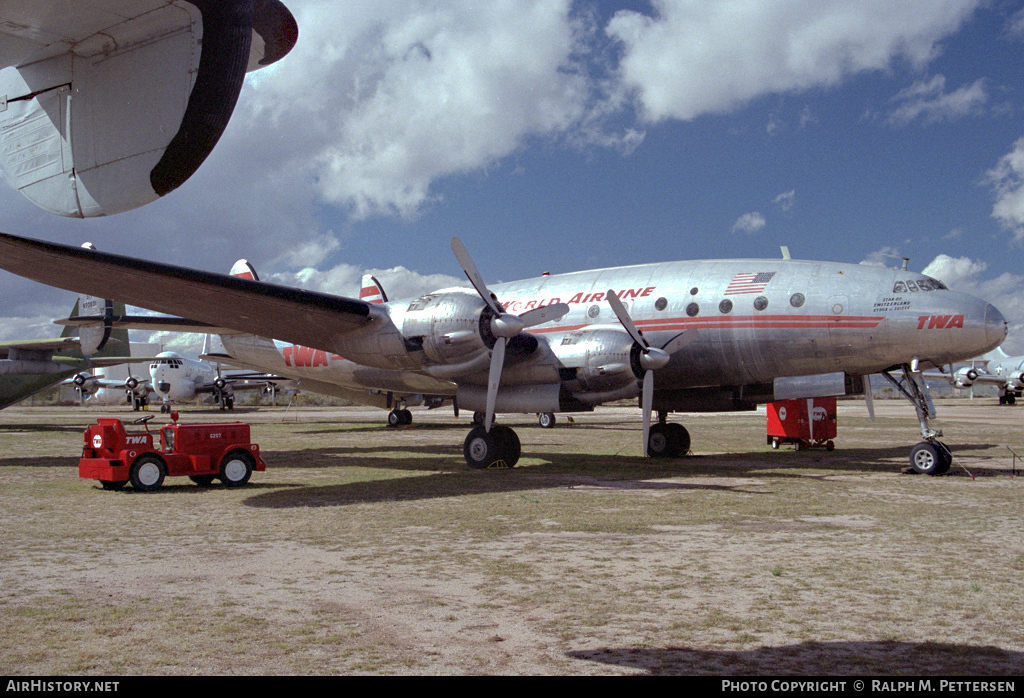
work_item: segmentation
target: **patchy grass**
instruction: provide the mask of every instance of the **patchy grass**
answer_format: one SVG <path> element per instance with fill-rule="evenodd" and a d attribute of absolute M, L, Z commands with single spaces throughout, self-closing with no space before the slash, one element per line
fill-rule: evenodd
<path fill-rule="evenodd" d="M 678 415 L 692 432 L 695 455 L 675 462 L 639 458 L 639 416 L 635 410 L 605 409 L 547 431 L 528 418 L 504 418 L 521 436 L 524 456 L 517 469 L 470 472 L 461 457 L 468 420 L 417 410 L 412 427 L 387 429 L 383 412 L 349 408 L 239 410 L 228 417 L 249 421 L 270 468 L 241 489 L 199 488 L 182 478 L 169 479 L 157 493 L 107 492 L 76 476 L 82 429 L 100 414 L 79 408 L 14 408 L 0 414 L 0 628 L 0 672 L 7 674 L 429 674 L 433 673 L 1018 674 L 1024 669 L 1024 613 L 1021 478 L 1011 476 L 1008 444 L 1020 452 L 1018 409 L 962 400 L 938 405 L 958 464 L 943 478 L 900 475 L 918 430 L 910 407 L 883 403 L 873 425 L 860 405 L 841 405 L 836 452 L 772 450 L 764 444 L 764 414 Z M 224 414 L 200 411 L 182 414 L 185 421 L 220 421 Z"/>

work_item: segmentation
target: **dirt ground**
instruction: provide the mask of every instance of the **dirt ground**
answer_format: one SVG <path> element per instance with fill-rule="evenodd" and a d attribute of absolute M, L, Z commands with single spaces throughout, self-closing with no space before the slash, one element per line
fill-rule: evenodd
<path fill-rule="evenodd" d="M 269 467 L 242 489 L 199 488 L 186 479 L 169 478 L 156 493 L 108 492 L 76 475 L 83 428 L 101 415 L 139 416 L 125 408 L 11 408 L 0 412 L 0 671 L 4 675 L 253 674 L 581 674 L 1018 675 L 1024 672 L 1024 503 L 1024 462 L 1023 407 L 1000 407 L 991 399 L 941 401 L 938 421 L 956 458 L 949 475 L 934 477 L 901 474 L 919 431 L 909 404 L 879 401 L 873 423 L 860 402 L 841 403 L 835 452 L 766 447 L 764 413 L 672 415 L 691 430 L 694 455 L 670 462 L 640 458 L 639 412 L 631 408 L 605 408 L 541 430 L 532 416 L 501 417 L 521 435 L 524 457 L 513 470 L 470 471 L 461 457 L 468 417 L 416 409 L 409 427 L 386 428 L 383 412 L 356 408 L 245 408 L 226 416 L 249 422 Z M 185 409 L 181 421 L 221 421 L 226 415 L 207 409 Z M 156 414 L 153 429 L 169 420 Z"/>

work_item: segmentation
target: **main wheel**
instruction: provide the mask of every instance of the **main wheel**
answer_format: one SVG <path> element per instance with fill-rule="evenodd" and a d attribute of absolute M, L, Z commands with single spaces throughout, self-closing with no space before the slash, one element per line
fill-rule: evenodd
<path fill-rule="evenodd" d="M 554 413 L 546 412 L 538 415 L 539 425 L 543 428 L 553 428 L 556 423 L 556 417 Z"/>
<path fill-rule="evenodd" d="M 491 433 L 498 442 L 499 449 L 505 461 L 505 467 L 511 468 L 515 466 L 521 455 L 521 443 L 519 437 L 513 429 L 507 426 L 501 425 L 492 425 Z"/>
<path fill-rule="evenodd" d="M 409 425 L 413 422 L 413 417 L 411 411 L 407 409 L 403 409 L 399 411 L 400 417 L 400 423 L 404 425 Z"/>
<path fill-rule="evenodd" d="M 648 438 L 648 455 L 657 458 L 676 458 L 680 453 L 680 448 L 679 435 L 676 429 L 669 428 L 669 424 L 662 424 L 658 423 L 651 426 Z"/>
<path fill-rule="evenodd" d="M 513 430 L 506 427 L 502 427 L 495 425 L 489 434 L 482 426 L 474 427 L 468 434 L 464 443 L 464 456 L 468 465 L 476 469 L 512 467 L 518 459 L 519 441 Z"/>
<path fill-rule="evenodd" d="M 153 454 L 144 454 L 133 462 L 129 470 L 129 479 L 135 490 L 142 492 L 149 492 L 157 490 L 163 483 L 166 474 L 164 462 L 157 456 Z"/>
<path fill-rule="evenodd" d="M 254 459 L 249 453 L 239 450 L 234 450 L 225 455 L 221 462 L 219 477 L 226 487 L 241 487 L 248 482 L 255 467 Z"/>
<path fill-rule="evenodd" d="M 943 450 L 948 453 L 948 449 L 943 446 L 941 450 L 937 443 L 927 442 L 921 442 L 913 447 L 910 456 L 911 465 L 914 471 L 920 474 L 933 475 L 942 474 L 946 456 L 942 456 Z M 949 469 L 947 464 L 944 469 Z"/>
<path fill-rule="evenodd" d="M 393 410 L 388 413 L 387 421 L 389 427 L 395 427 L 402 424 L 401 416 L 398 410 Z"/>
<path fill-rule="evenodd" d="M 678 450 L 674 457 L 684 455 L 690 451 L 691 439 L 689 432 L 683 425 L 676 423 L 666 423 L 664 427 L 672 433 L 677 444 Z"/>

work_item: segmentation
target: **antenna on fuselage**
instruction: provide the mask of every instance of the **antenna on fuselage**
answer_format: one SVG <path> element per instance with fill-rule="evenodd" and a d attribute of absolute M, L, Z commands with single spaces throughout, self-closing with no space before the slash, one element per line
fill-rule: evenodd
<path fill-rule="evenodd" d="M 903 263 L 901 269 L 903 271 L 908 271 L 909 257 L 903 257 Z"/>
<path fill-rule="evenodd" d="M 790 253 L 788 246 L 780 246 L 781 253 L 784 260 L 788 260 L 792 259 Z"/>

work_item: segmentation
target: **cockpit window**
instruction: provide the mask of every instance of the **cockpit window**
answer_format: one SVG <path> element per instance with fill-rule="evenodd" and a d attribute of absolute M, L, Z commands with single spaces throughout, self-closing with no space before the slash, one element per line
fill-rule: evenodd
<path fill-rule="evenodd" d="M 907 291 L 906 286 L 903 281 L 896 281 L 893 288 L 893 293 L 903 293 Z"/>
<path fill-rule="evenodd" d="M 907 286 L 909 291 L 913 292 L 917 292 L 919 290 L 918 289 L 914 281 L 907 280 L 906 284 Z"/>

